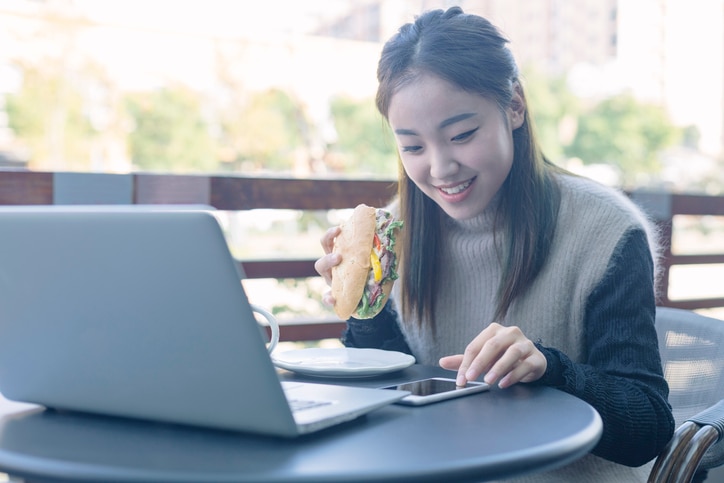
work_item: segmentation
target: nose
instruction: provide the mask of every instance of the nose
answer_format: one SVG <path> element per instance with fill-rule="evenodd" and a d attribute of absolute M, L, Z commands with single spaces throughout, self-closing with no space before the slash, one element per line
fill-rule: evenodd
<path fill-rule="evenodd" d="M 459 163 L 455 160 L 453 154 L 447 149 L 441 148 L 437 148 L 432 150 L 430 158 L 430 177 L 437 179 L 447 179 L 456 174 L 459 169 Z"/>

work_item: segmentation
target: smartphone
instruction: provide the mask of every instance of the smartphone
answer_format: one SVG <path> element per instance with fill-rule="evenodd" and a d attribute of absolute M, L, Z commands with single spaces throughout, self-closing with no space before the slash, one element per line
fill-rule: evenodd
<path fill-rule="evenodd" d="M 409 391 L 411 394 L 396 402 L 401 404 L 414 405 L 423 405 L 487 390 L 489 387 L 488 383 L 472 381 L 468 382 L 466 386 L 462 387 L 457 386 L 455 379 L 441 378 L 429 378 L 420 380 L 403 383 L 391 386 L 383 387 L 384 389 Z"/>

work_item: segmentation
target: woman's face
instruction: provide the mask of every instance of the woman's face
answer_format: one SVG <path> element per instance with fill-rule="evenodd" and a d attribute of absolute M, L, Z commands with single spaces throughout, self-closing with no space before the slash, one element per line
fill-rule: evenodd
<path fill-rule="evenodd" d="M 469 93 L 435 76 L 424 75 L 403 87 L 392 96 L 388 112 L 388 119 L 395 135 L 403 166 L 408 176 L 422 192 L 431 198 L 452 218 L 461 220 L 471 218 L 483 212 L 502 185 L 511 169 L 513 157 L 512 131 L 523 124 L 525 107 L 517 89 L 510 107 L 503 114 L 495 102 L 476 94 Z"/>

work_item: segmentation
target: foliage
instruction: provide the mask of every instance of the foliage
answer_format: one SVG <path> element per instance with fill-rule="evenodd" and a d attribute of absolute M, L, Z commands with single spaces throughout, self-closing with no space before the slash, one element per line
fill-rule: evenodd
<path fill-rule="evenodd" d="M 661 150 L 672 145 L 678 140 L 680 132 L 670 121 L 663 108 L 656 106 L 639 103 L 630 95 L 619 95 L 607 99 L 594 106 L 591 110 L 580 116 L 576 135 L 573 141 L 565 150 L 567 156 L 580 158 L 585 164 L 602 163 L 617 166 L 623 174 L 625 183 L 632 183 L 638 174 L 659 172 L 658 154 Z"/>
<path fill-rule="evenodd" d="M 286 297 L 281 299 L 270 308 L 272 314 L 278 317 L 283 314 L 286 318 L 291 315 L 306 316 L 310 314 L 321 315 L 331 315 L 331 308 L 326 306 L 322 302 L 322 294 L 319 290 L 319 285 L 312 278 L 302 279 L 284 278 L 286 279 L 276 279 L 278 289 L 286 292 Z"/>
<path fill-rule="evenodd" d="M 89 143 L 92 136 L 92 128 L 83 111 L 83 97 L 77 86 L 69 79 L 56 74 L 48 64 L 38 66 L 21 65 L 22 83 L 20 90 L 16 93 L 7 95 L 6 104 L 9 126 L 17 137 L 28 147 L 31 153 L 31 166 L 60 169 L 87 167 L 90 162 Z"/>
<path fill-rule="evenodd" d="M 377 111 L 372 100 L 356 100 L 346 97 L 337 97 L 332 100 L 331 109 L 338 138 L 336 143 L 331 147 L 330 167 L 336 171 L 362 173 L 369 175 L 389 178 L 397 176 L 397 157 L 395 143 L 388 125 Z"/>
<path fill-rule="evenodd" d="M 116 128 L 118 145 L 127 143 L 135 168 L 173 172 L 214 171 L 222 165 L 228 170 L 290 172 L 302 165 L 309 174 L 320 170 L 314 163 L 322 159 L 329 171 L 372 177 L 393 178 L 397 175 L 396 147 L 388 126 L 376 110 L 372 99 L 333 98 L 330 107 L 337 138 L 322 155 L 317 151 L 322 141 L 317 127 L 306 116 L 302 103 L 287 92 L 277 89 L 256 93 L 236 89 L 226 102 L 214 104 L 197 93 L 177 85 L 156 90 L 126 94 L 124 115 L 131 119 L 133 128 L 130 132 Z M 662 108 L 640 103 L 627 95 L 618 95 L 582 109 L 582 103 L 569 90 L 563 77 L 547 77 L 530 68 L 522 76 L 531 117 L 546 155 L 555 162 L 565 163 L 567 158 L 578 158 L 585 164 L 603 163 L 618 167 L 626 183 L 633 183 L 639 174 L 658 172 L 658 154 L 681 138 L 685 145 L 695 147 L 699 133 L 692 127 L 681 131 L 672 125 Z M 21 65 L 23 80 L 20 91 L 7 95 L 7 109 L 10 127 L 32 154 L 31 166 L 53 169 L 89 169 L 94 143 L 104 134 L 95 130 L 89 119 L 94 102 L 87 92 L 90 84 L 107 85 L 98 72 L 74 72 L 72 79 L 63 77 L 59 66 L 48 62 L 39 66 Z M 111 106 L 104 106 L 115 120 L 121 118 Z"/>
<path fill-rule="evenodd" d="M 641 174 L 655 174 L 660 170 L 659 157 L 660 152 L 678 141 L 681 133 L 670 121 L 663 108 L 653 105 L 644 104 L 625 94 L 618 95 L 592 104 L 585 110 L 581 100 L 568 89 L 565 77 L 548 77 L 529 67 L 524 74 L 526 94 L 530 110 L 543 151 L 551 160 L 565 164 L 569 158 L 578 158 L 585 164 L 602 164 L 615 166 L 622 175 L 624 183 L 633 185 Z M 690 144 L 696 144 L 697 133 L 689 128 L 685 140 Z"/>
<path fill-rule="evenodd" d="M 304 134 L 309 129 L 301 109 L 291 95 L 279 89 L 271 89 L 267 91 L 251 95 L 248 100 L 238 100 L 222 111 L 221 118 L 221 140 L 222 150 L 221 159 L 233 167 L 248 170 L 268 170 L 287 171 L 293 169 L 296 155 L 305 149 L 305 139 Z"/>
<path fill-rule="evenodd" d="M 535 126 L 537 137 L 546 156 L 554 162 L 562 161 L 564 157 L 564 146 L 571 141 L 573 126 L 580 110 L 580 101 L 568 88 L 565 76 L 548 77 L 533 68 L 527 68 L 523 75 L 524 86 L 529 112 Z"/>
<path fill-rule="evenodd" d="M 168 87 L 153 91 L 129 94 L 126 99 L 126 107 L 135 127 L 129 135 L 130 150 L 134 165 L 141 169 L 164 171 L 204 171 L 216 169 L 218 163 L 216 157 L 214 142 L 209 132 L 209 128 L 202 115 L 200 98 L 192 91 L 179 87 Z"/>

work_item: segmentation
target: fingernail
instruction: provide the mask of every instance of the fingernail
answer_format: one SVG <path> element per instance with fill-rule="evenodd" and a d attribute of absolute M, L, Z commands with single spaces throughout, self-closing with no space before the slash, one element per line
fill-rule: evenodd
<path fill-rule="evenodd" d="M 492 384 L 497 378 L 497 374 L 493 372 L 489 372 L 485 374 L 484 381 L 489 384 Z"/>
<path fill-rule="evenodd" d="M 458 375 L 456 379 L 456 385 L 459 386 L 465 386 L 467 381 L 466 380 L 465 376 L 461 375 Z"/>

